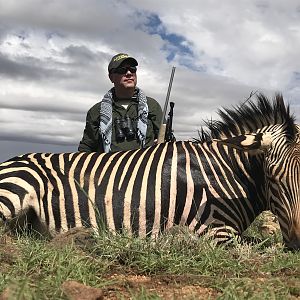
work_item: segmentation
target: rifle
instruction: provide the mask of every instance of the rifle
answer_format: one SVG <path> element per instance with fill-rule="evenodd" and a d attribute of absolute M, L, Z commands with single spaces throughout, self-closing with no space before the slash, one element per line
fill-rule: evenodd
<path fill-rule="evenodd" d="M 167 123 L 166 123 L 165 140 L 167 142 L 172 142 L 176 141 L 175 137 L 173 133 L 173 127 L 172 129 L 173 123 L 173 111 L 175 103 L 174 102 L 170 102 L 170 110 L 168 116 Z"/>
<path fill-rule="evenodd" d="M 166 98 L 163 112 L 162 121 L 160 128 L 158 139 L 158 143 L 162 143 L 166 141 L 174 141 L 175 139 L 174 135 L 173 134 L 172 124 L 173 120 L 173 114 L 174 102 L 170 102 L 170 111 L 168 115 L 169 115 L 167 120 L 166 117 L 166 113 L 168 106 L 171 91 L 175 70 L 176 69 L 173 65 L 170 79 Z"/>

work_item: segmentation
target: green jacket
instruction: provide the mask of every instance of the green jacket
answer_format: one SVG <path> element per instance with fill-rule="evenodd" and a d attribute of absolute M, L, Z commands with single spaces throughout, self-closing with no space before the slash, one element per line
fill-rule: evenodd
<path fill-rule="evenodd" d="M 100 115 L 100 102 L 91 107 L 86 116 L 86 125 L 84 130 L 83 137 L 79 144 L 78 151 L 85 152 L 104 152 L 101 134 L 99 133 Z M 148 120 L 145 144 L 145 147 L 153 145 L 154 140 L 157 139 L 162 119 L 162 110 L 157 101 L 147 96 L 148 111 L 149 109 Z M 138 102 L 136 98 L 133 98 L 126 109 L 115 101 L 113 101 L 113 121 L 117 117 L 123 117 L 128 116 L 132 119 L 136 119 L 137 117 Z M 140 148 L 139 140 L 135 139 L 130 141 L 125 140 L 120 142 L 116 138 L 114 121 L 113 123 L 112 130 L 111 152 L 136 149 Z"/>

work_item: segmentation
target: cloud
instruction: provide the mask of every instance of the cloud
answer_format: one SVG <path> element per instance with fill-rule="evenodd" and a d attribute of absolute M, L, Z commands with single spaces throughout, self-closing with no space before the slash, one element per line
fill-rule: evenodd
<path fill-rule="evenodd" d="M 118 52 L 126 52 L 138 58 L 138 85 L 150 96 L 155 97 L 163 107 L 167 91 L 172 66 L 177 66 L 170 100 L 175 102 L 174 121 L 175 136 L 179 139 L 186 139 L 197 136 L 197 131 L 203 123 L 203 119 L 215 118 L 217 109 L 221 106 L 230 106 L 246 99 L 252 91 L 260 90 L 272 96 L 276 90 L 282 92 L 298 119 L 300 90 L 299 85 L 300 63 L 298 58 L 300 46 L 300 4 L 296 1 L 263 0 L 249 1 L 191 1 L 187 4 L 182 1 L 93 0 L 79 1 L 54 0 L 50 1 L 35 0 L 9 1 L 0 0 L 0 140 L 1 146 L 0 161 L 19 151 L 31 149 L 59 149 L 76 149 L 82 134 L 86 112 L 94 104 L 99 101 L 111 85 L 107 75 L 107 65 L 111 57 Z"/>

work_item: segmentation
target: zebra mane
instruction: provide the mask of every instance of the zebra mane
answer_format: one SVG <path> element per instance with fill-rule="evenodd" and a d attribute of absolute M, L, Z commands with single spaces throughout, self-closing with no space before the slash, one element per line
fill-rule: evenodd
<path fill-rule="evenodd" d="M 215 139 L 222 139 L 255 132 L 261 128 L 278 124 L 285 124 L 286 126 L 285 132 L 289 137 L 293 139 L 296 133 L 295 126 L 295 120 L 294 116 L 290 114 L 290 110 L 289 105 L 285 105 L 283 98 L 281 94 L 276 94 L 273 100 L 269 100 L 266 96 L 260 93 L 261 94 L 256 95 L 256 101 L 251 99 L 245 103 L 235 106 L 232 108 L 224 108 L 217 110 L 221 120 L 215 120 L 205 121 L 205 125 L 207 126 L 208 130 L 202 128 L 199 132 L 199 139 L 195 140 L 198 142 L 206 142 Z"/>

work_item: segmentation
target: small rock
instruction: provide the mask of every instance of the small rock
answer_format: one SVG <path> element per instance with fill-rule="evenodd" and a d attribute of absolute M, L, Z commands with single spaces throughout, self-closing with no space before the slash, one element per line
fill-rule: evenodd
<path fill-rule="evenodd" d="M 50 241 L 50 244 L 57 248 L 65 247 L 67 245 L 74 244 L 80 248 L 84 250 L 89 248 L 93 246 L 95 242 L 92 229 L 84 228 L 73 228 L 68 231 L 64 233 L 58 234 Z"/>

